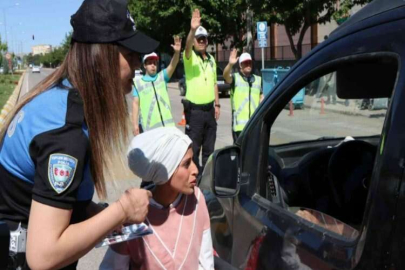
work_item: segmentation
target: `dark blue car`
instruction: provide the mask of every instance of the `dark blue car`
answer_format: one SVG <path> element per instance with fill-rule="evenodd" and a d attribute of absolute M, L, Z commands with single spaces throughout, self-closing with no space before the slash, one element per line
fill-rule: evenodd
<path fill-rule="evenodd" d="M 405 116 L 405 29 L 405 0 L 376 0 L 356 13 L 332 33 L 328 39 L 316 47 L 296 64 L 259 106 L 234 145 L 215 151 L 208 161 L 199 184 L 205 195 L 211 219 L 211 229 L 214 247 L 220 258 L 235 267 L 243 269 L 405 269 Z M 284 110 L 290 100 L 303 88 L 307 89 L 304 101 L 305 110 Z M 357 105 L 365 99 L 387 99 L 389 104 L 371 110 L 363 110 Z"/>

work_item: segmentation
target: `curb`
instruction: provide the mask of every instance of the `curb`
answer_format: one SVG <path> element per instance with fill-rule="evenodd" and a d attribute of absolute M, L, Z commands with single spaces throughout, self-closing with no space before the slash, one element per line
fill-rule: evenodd
<path fill-rule="evenodd" d="M 19 80 L 18 84 L 15 88 L 12 94 L 9 98 L 6 103 L 3 107 L 0 113 L 0 130 L 2 127 L 4 122 L 7 117 L 8 114 L 11 112 L 18 101 L 19 96 L 21 91 L 23 79 L 24 79 L 26 71 L 24 71 L 24 72 Z"/>
<path fill-rule="evenodd" d="M 361 111 L 356 109 L 354 110 L 343 110 L 335 108 L 332 108 L 325 106 L 324 110 L 326 111 L 324 112 L 330 112 L 342 114 L 346 115 L 359 116 L 370 117 L 370 113 L 364 112 Z M 320 111 L 321 107 L 321 106 L 317 104 L 312 106 L 306 105 L 304 105 L 304 108 L 319 109 Z"/>

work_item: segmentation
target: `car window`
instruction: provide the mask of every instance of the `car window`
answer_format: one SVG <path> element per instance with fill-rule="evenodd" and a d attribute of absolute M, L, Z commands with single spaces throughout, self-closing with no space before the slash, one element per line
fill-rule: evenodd
<path fill-rule="evenodd" d="M 389 101 L 389 98 L 376 98 L 346 99 L 338 97 L 336 91 L 336 72 L 332 72 L 321 77 L 313 81 L 298 92 L 279 115 L 271 130 L 270 145 L 276 145 L 315 140 L 320 140 L 350 137 L 366 137 L 378 135 L 380 134 L 387 110 Z"/>
<path fill-rule="evenodd" d="M 295 91 L 292 99 L 287 102 L 270 127 L 269 133 L 268 174 L 267 178 L 261 180 L 260 196 L 302 218 L 344 238 L 353 240 L 359 236 L 375 161 L 383 149 L 382 136 L 385 118 L 387 114 L 396 79 L 398 66 L 397 61 L 384 56 L 380 60 L 376 58 L 359 63 L 351 63 L 346 66 L 341 64 L 335 70 L 319 76 Z M 379 74 L 378 80 L 374 80 L 377 71 Z"/>

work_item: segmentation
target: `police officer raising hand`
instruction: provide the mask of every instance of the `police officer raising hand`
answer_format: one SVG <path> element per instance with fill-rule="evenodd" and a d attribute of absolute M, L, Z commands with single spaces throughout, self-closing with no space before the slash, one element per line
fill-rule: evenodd
<path fill-rule="evenodd" d="M 185 132 L 193 142 L 193 160 L 199 169 L 200 175 L 210 154 L 214 151 L 217 127 L 217 121 L 220 115 L 220 108 L 217 81 L 216 64 L 214 57 L 207 52 L 208 40 L 208 33 L 206 29 L 201 26 L 201 18 L 199 9 L 195 9 L 192 14 L 190 31 L 187 37 L 185 51 L 183 57 L 186 85 L 187 87 L 186 98 L 183 102 L 187 125 Z M 199 156 L 202 149 L 202 165 L 200 167 Z"/>
<path fill-rule="evenodd" d="M 134 81 L 132 109 L 133 125 L 133 131 L 134 137 L 140 133 L 160 127 L 166 127 L 175 126 L 171 111 L 171 105 L 167 85 L 175 70 L 179 61 L 181 46 L 181 40 L 178 36 L 174 36 L 174 44 L 172 46 L 174 53 L 170 63 L 166 68 L 158 72 L 158 68 L 159 56 L 154 52 L 143 56 L 143 64 L 145 71 L 145 75 L 141 77 L 135 77 Z"/>
<path fill-rule="evenodd" d="M 172 45 L 171 46 L 175 52 L 175 53 L 179 53 L 181 49 L 181 40 L 179 36 L 174 36 L 174 44 Z"/>
<path fill-rule="evenodd" d="M 199 26 L 201 25 L 201 21 L 200 12 L 198 9 L 195 9 L 193 12 L 192 16 L 191 25 L 191 30 L 196 31 Z"/>
<path fill-rule="evenodd" d="M 235 142 L 241 133 L 243 129 L 258 106 L 263 99 L 262 84 L 262 77 L 253 74 L 253 62 L 250 54 L 244 53 L 239 57 L 237 57 L 237 50 L 233 49 L 230 55 L 228 65 L 225 67 L 223 76 L 225 81 L 229 84 L 231 84 L 231 94 L 230 98 L 232 109 L 232 133 L 234 141 Z M 239 72 L 231 74 L 233 67 L 238 61 L 239 59 Z"/>
<path fill-rule="evenodd" d="M 239 58 L 238 56 L 237 58 L 237 50 L 235 49 L 234 48 L 231 52 L 229 59 L 229 64 L 234 65 L 236 64 Z"/>

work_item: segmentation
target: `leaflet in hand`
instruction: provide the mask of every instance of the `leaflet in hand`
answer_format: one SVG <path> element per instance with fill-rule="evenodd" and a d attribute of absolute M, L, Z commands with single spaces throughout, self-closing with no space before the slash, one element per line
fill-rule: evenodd
<path fill-rule="evenodd" d="M 120 233 L 114 232 L 115 233 L 109 235 L 105 238 L 98 244 L 97 243 L 96 248 L 119 243 L 124 241 L 128 241 L 137 238 L 147 235 L 151 234 L 153 233 L 151 229 L 144 223 L 140 223 L 142 224 L 133 224 L 122 228 L 121 232 Z"/>

